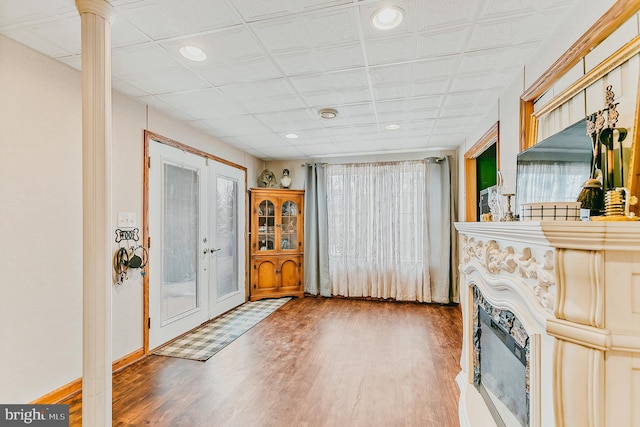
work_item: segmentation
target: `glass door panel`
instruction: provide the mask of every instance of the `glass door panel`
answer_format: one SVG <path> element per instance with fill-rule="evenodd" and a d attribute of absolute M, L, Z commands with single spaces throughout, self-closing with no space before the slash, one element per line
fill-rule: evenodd
<path fill-rule="evenodd" d="M 161 324 L 164 325 L 198 307 L 198 245 L 199 189 L 199 171 L 164 163 L 164 188 L 163 207 L 162 263 L 163 269 L 161 292 L 162 305 L 161 316 Z"/>
<path fill-rule="evenodd" d="M 281 215 L 281 236 L 280 249 L 285 250 L 298 250 L 298 234 L 297 236 L 298 225 L 297 221 L 298 217 L 298 207 L 296 203 L 292 201 L 286 201 L 282 204 Z"/>
<path fill-rule="evenodd" d="M 217 295 L 218 299 L 223 298 L 228 295 L 237 292 L 239 288 L 238 283 L 236 258 L 238 254 L 237 235 L 237 182 L 223 177 L 218 177 L 216 184 L 216 217 L 215 242 L 215 264 L 217 288 Z"/>
<path fill-rule="evenodd" d="M 275 249 L 276 234 L 275 233 L 275 212 L 274 203 L 269 200 L 263 200 L 258 207 L 258 249 L 261 251 L 269 251 Z"/>
<path fill-rule="evenodd" d="M 246 194 L 244 172 L 229 165 L 213 161 L 210 166 L 212 179 L 211 188 L 215 189 L 215 194 L 211 196 L 211 219 L 210 227 L 213 237 L 209 252 L 210 270 L 209 317 L 213 318 L 245 302 L 245 245 L 245 202 L 244 195 Z"/>

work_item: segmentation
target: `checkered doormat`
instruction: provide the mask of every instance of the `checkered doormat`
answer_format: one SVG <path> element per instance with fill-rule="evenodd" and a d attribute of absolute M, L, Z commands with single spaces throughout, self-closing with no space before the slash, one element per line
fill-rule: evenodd
<path fill-rule="evenodd" d="M 154 351 L 153 354 L 174 357 L 205 361 L 236 339 L 290 300 L 292 298 L 281 298 L 277 299 L 266 299 L 253 302 L 248 302 L 231 311 L 204 324 L 183 336 Z"/>

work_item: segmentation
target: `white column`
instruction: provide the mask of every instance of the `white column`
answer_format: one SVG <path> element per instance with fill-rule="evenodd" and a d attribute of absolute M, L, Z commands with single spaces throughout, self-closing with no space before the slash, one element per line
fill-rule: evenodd
<path fill-rule="evenodd" d="M 82 417 L 83 425 L 97 427 L 112 425 L 112 352 L 111 319 L 112 256 L 111 251 L 111 156 L 112 146 L 111 57 L 111 6 L 104 0 L 75 0 L 76 7 L 81 17 L 82 37 L 82 95 L 83 205 L 83 334 Z"/>

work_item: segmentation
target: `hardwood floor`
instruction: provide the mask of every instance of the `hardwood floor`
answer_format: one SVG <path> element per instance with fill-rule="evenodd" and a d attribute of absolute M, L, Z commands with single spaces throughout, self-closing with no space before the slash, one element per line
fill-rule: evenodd
<path fill-rule="evenodd" d="M 457 407 L 459 393 L 454 378 L 460 370 L 461 316 L 460 307 L 347 299 L 306 297 L 292 300 L 207 361 L 202 362 L 151 355 L 113 375 L 113 426 L 288 426 L 431 426 L 446 427 L 459 425 Z M 71 426 L 81 425 L 81 400 L 79 396 L 63 403 L 71 403 Z"/>

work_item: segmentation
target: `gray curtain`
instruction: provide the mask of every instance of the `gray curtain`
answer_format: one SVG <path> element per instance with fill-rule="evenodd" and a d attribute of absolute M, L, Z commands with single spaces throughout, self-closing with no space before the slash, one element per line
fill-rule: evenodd
<path fill-rule="evenodd" d="M 427 158 L 427 228 L 429 247 L 441 249 L 429 251 L 429 266 L 431 293 L 431 301 L 439 303 L 459 303 L 457 236 L 454 226 L 457 214 L 455 193 L 452 189 L 456 188 L 455 181 L 451 166 L 451 158 L 447 156 L 442 158 Z"/>
<path fill-rule="evenodd" d="M 305 192 L 304 215 L 304 291 L 313 295 L 331 296 L 331 287 L 329 281 L 328 246 L 328 222 L 326 196 L 326 188 L 324 168 L 324 164 L 305 164 Z"/>

